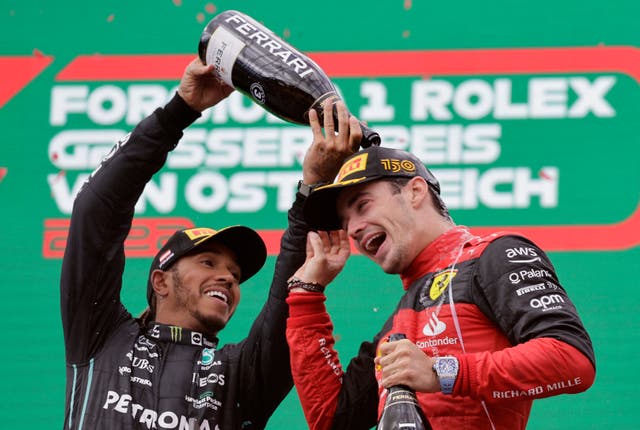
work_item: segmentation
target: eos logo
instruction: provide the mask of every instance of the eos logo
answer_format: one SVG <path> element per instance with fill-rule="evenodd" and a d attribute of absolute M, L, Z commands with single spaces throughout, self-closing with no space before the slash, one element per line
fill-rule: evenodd
<path fill-rule="evenodd" d="M 221 386 L 225 385 L 225 375 L 221 375 L 214 373 L 210 373 L 207 377 L 201 378 L 197 378 L 197 382 L 199 386 L 199 387 L 203 387 L 210 383 L 213 384 L 217 384 Z"/>

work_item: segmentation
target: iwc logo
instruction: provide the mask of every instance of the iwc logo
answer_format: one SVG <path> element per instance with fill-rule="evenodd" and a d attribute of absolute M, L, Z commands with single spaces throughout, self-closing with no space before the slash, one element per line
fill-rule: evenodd
<path fill-rule="evenodd" d="M 266 98 L 265 92 L 262 86 L 258 83 L 253 83 L 250 87 L 250 92 L 253 98 L 258 102 L 264 105 Z"/>

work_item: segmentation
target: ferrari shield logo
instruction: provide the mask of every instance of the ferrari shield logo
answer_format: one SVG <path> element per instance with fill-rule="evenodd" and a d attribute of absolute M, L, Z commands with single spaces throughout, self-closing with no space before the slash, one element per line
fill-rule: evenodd
<path fill-rule="evenodd" d="M 435 275 L 433 280 L 429 291 L 429 295 L 432 300 L 435 300 L 442 295 L 449 285 L 451 281 L 457 274 L 457 269 L 453 270 L 447 270 L 436 275 Z"/>

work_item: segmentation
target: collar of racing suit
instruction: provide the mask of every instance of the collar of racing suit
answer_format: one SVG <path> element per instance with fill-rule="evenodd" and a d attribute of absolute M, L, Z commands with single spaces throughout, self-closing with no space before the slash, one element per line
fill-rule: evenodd
<path fill-rule="evenodd" d="M 400 275 L 405 290 L 407 290 L 412 283 L 428 272 L 436 272 L 445 269 L 450 262 L 454 260 L 450 255 L 460 252 L 460 248 L 466 244 L 472 244 L 477 237 L 472 235 L 468 228 L 464 226 L 455 226 L 439 236 L 422 250 L 405 270 Z"/>
<path fill-rule="evenodd" d="M 198 346 L 202 346 L 210 348 L 217 348 L 218 340 L 217 338 L 209 339 L 204 335 L 202 333 L 190 330 L 185 328 L 157 323 L 151 323 L 148 328 L 146 333 L 148 337 L 161 341 L 182 344 Z"/>

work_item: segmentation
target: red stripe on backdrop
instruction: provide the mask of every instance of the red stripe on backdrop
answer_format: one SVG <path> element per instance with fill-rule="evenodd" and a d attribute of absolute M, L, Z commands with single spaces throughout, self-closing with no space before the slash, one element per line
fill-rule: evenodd
<path fill-rule="evenodd" d="M 545 251 L 616 251 L 629 249 L 640 245 L 640 204 L 631 216 L 622 222 L 606 225 L 569 225 L 547 226 L 504 226 L 476 227 L 470 226 L 471 231 L 477 235 L 485 235 L 499 231 L 507 231 L 520 234 L 532 240 Z M 266 244 L 269 255 L 276 255 L 279 251 L 279 243 L 283 230 L 263 230 L 259 232 Z M 351 252 L 356 252 L 353 246 Z"/>
<path fill-rule="evenodd" d="M 588 72 L 618 72 L 627 74 L 640 83 L 640 49 L 633 47 L 576 47 L 570 48 L 491 49 L 481 50 L 422 51 L 364 52 L 318 53 L 310 55 L 330 75 L 343 77 L 414 76 L 449 75 L 506 74 L 526 74 Z"/>
<path fill-rule="evenodd" d="M 640 245 L 640 206 L 639 204 L 634 213 L 629 217 L 621 222 L 607 225 L 568 225 L 546 226 L 519 226 L 497 227 L 471 227 L 472 232 L 478 235 L 482 235 L 502 230 L 515 231 L 533 240 L 543 249 L 549 251 L 613 251 L 629 249 Z"/>
<path fill-rule="evenodd" d="M 25 87 L 49 65 L 53 61 L 53 57 L 38 55 L 33 56 L 0 56 L 0 70 L 2 70 L 2 78 L 0 81 L 0 108 L 2 108 L 5 104 Z"/>
<path fill-rule="evenodd" d="M 190 55 L 105 55 L 97 54 L 89 56 L 78 56 L 57 74 L 56 81 L 129 81 L 152 80 L 179 80 L 186 66 L 194 57 Z"/>
<path fill-rule="evenodd" d="M 329 52 L 308 53 L 310 57 L 319 64 L 328 75 L 334 77 L 383 77 L 447 75 L 510 74 L 593 72 L 616 72 L 627 74 L 640 83 L 640 49 L 633 47 L 617 46 L 611 47 L 599 46 L 594 47 L 541 48 L 422 51 Z M 186 65 L 195 56 L 186 54 L 169 55 L 104 55 L 78 56 L 57 75 L 56 81 L 178 80 Z"/>
<path fill-rule="evenodd" d="M 499 231 L 507 231 L 521 234 L 532 240 L 545 251 L 615 251 L 629 249 L 640 245 L 640 204 L 631 216 L 622 222 L 608 225 L 525 226 L 470 227 L 474 234 L 484 235 Z M 182 217 L 158 217 L 154 218 L 138 218 L 134 219 L 131 231 L 125 243 L 125 250 L 128 257 L 153 257 L 172 233 L 179 228 L 191 228 L 195 226 L 190 219 Z M 49 259 L 62 258 L 66 244 L 70 219 L 45 219 L 43 245 L 43 257 Z M 257 230 L 264 241 L 269 255 L 277 255 L 280 250 L 280 241 L 284 230 Z M 357 252 L 352 246 L 352 252 Z"/>

